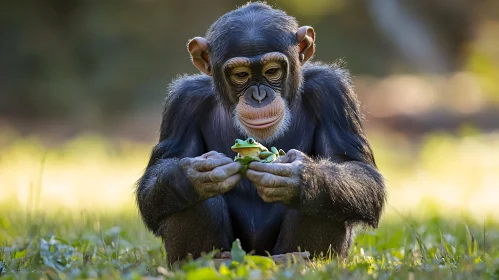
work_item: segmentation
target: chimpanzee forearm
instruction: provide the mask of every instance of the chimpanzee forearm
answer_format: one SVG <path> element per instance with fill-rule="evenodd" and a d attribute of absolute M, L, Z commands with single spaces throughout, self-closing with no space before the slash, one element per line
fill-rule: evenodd
<path fill-rule="evenodd" d="M 223 154 L 213 151 L 202 154 L 202 148 L 199 138 L 196 134 L 191 134 L 190 141 L 180 142 L 167 139 L 162 141 L 154 148 L 147 168 L 143 177 L 139 180 L 137 188 L 137 202 L 146 225 L 156 234 L 162 234 L 157 231 L 169 217 L 190 207 L 197 203 L 226 192 L 233 188 L 242 178 L 240 171 L 242 166 Z"/>
<path fill-rule="evenodd" d="M 145 224 L 156 234 L 161 222 L 169 215 L 180 211 L 197 201 L 197 196 L 193 188 L 189 184 L 185 174 L 180 167 L 178 159 L 172 158 L 168 159 L 160 160 L 155 164 L 147 168 L 145 173 L 138 183 L 137 195 L 137 199 L 140 211 L 143 217 Z"/>
<path fill-rule="evenodd" d="M 356 161 L 349 161 L 338 163 L 328 160 L 313 160 L 308 158 L 304 164 L 302 174 L 302 181 L 300 195 L 291 203 L 305 214 L 313 216 L 323 216 L 333 219 L 343 221 L 362 222 L 374 227 L 377 226 L 383 207 L 385 199 L 385 189 L 383 179 L 380 173 L 370 165 Z"/>

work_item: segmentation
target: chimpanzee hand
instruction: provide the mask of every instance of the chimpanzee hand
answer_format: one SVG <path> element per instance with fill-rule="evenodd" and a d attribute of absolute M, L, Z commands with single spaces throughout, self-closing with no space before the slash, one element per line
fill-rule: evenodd
<path fill-rule="evenodd" d="M 235 162 L 230 158 L 221 153 L 215 151 L 211 151 L 195 158 L 184 158 L 179 161 L 179 165 L 185 174 L 189 182 L 193 187 L 201 200 L 203 200 L 226 192 L 232 189 L 242 178 L 241 170 L 242 166 L 239 162 Z"/>
<path fill-rule="evenodd" d="M 301 178 L 301 173 L 305 162 L 310 160 L 305 154 L 297 150 L 292 149 L 288 151 L 286 155 L 278 158 L 277 160 L 272 163 L 266 163 L 254 162 L 250 163 L 249 168 L 246 174 L 247 178 L 253 182 L 261 198 L 266 202 L 272 202 L 281 201 L 288 204 L 293 198 L 300 194 Z"/>

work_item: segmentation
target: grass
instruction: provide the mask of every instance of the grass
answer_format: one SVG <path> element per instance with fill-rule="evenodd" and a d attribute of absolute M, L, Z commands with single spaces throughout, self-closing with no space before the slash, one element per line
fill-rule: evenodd
<path fill-rule="evenodd" d="M 62 212 L 55 215 L 35 215 L 29 221 L 24 213 L 10 213 L 1 217 L 3 247 L 0 247 L 1 270 L 5 279 L 32 278 L 56 279 L 75 278 L 116 278 L 139 279 L 143 276 L 163 277 L 185 279 L 208 279 L 212 276 L 230 278 L 323 279 L 336 278 L 384 278 L 446 279 L 459 277 L 470 279 L 481 277 L 492 279 L 499 277 L 499 225 L 490 220 L 480 224 L 465 220 L 459 221 L 443 219 L 438 217 L 418 221 L 414 220 L 384 221 L 376 232 L 365 229 L 359 231 L 349 257 L 345 262 L 325 255 L 308 264 L 276 266 L 259 258 L 247 257 L 242 262 L 229 264 L 217 270 L 211 258 L 193 261 L 176 267 L 169 267 L 165 262 L 165 253 L 159 241 L 146 231 L 137 215 L 126 210 L 104 214 Z"/>
<path fill-rule="evenodd" d="M 496 201 L 499 193 L 499 135 L 429 135 L 416 144 L 394 134 L 387 143 L 385 136 L 370 135 L 380 169 L 387 178 L 390 196 L 386 211 L 378 230 L 359 228 L 348 259 L 340 260 L 327 255 L 315 256 L 310 263 L 276 265 L 267 259 L 248 255 L 216 268 L 210 255 L 172 267 L 165 263 L 165 253 L 159 240 L 146 230 L 137 212 L 133 199 L 133 184 L 144 168 L 152 143 L 109 142 L 97 136 L 82 136 L 68 142 L 52 146 L 36 138 L 22 138 L 4 133 L 0 138 L 0 279 L 65 279 L 72 278 L 117 279 L 159 279 L 166 278 L 189 279 L 370 279 L 499 279 L 499 220 Z"/>

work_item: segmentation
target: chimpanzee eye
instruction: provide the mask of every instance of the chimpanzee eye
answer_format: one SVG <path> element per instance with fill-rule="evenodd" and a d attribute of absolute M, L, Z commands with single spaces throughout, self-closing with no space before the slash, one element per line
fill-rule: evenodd
<path fill-rule="evenodd" d="M 254 144 L 254 139 L 253 138 L 249 138 L 248 141 L 249 144 Z"/>
<path fill-rule="evenodd" d="M 252 75 L 251 70 L 248 66 L 236 66 L 230 70 L 230 78 L 235 85 L 237 86 L 241 86 L 245 84 L 250 80 Z"/>
<path fill-rule="evenodd" d="M 267 70 L 266 70 L 265 74 L 267 75 L 271 75 L 276 74 L 279 69 L 277 68 L 271 68 Z"/>
<path fill-rule="evenodd" d="M 240 78 L 245 78 L 250 75 L 248 74 L 250 73 L 244 72 L 238 72 L 240 73 L 236 73 L 235 75 Z"/>

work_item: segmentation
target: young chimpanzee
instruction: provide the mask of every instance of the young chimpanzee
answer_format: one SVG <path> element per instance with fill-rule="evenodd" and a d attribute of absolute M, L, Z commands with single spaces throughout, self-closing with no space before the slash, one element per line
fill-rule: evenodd
<path fill-rule="evenodd" d="M 233 240 L 240 238 L 243 249 L 260 254 L 279 254 L 304 250 L 314 253 L 326 252 L 330 247 L 338 256 L 346 256 L 353 237 L 352 227 L 359 222 L 376 228 L 385 202 L 385 189 L 383 179 L 376 167 L 372 152 L 362 128 L 358 102 L 352 88 L 349 73 L 338 66 L 307 62 L 314 53 L 315 30 L 307 26 L 299 27 L 294 18 L 263 3 L 251 3 L 221 16 L 209 29 L 205 38 L 197 37 L 189 41 L 188 48 L 194 65 L 205 74 L 180 77 L 171 84 L 165 103 L 159 142 L 154 148 L 145 173 L 138 183 L 137 200 L 144 221 L 148 228 L 163 239 L 170 263 L 189 254 L 197 255 L 216 249 L 229 250 Z M 234 153 L 230 149 L 236 138 L 245 138 L 250 136 L 266 146 L 275 146 L 289 152 L 273 163 L 251 163 L 245 177 L 241 173 L 242 164 L 233 161 Z"/>

